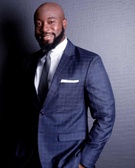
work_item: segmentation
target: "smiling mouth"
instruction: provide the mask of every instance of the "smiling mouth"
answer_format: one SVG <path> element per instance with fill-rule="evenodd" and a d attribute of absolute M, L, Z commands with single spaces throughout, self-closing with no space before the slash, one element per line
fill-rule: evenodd
<path fill-rule="evenodd" d="M 41 36 L 40 37 L 41 40 L 45 41 L 49 41 L 54 35 L 53 33 L 47 33 L 45 34 L 44 34 Z"/>
<path fill-rule="evenodd" d="M 46 40 L 50 40 L 52 36 L 51 34 L 47 34 L 43 36 L 43 39 Z"/>

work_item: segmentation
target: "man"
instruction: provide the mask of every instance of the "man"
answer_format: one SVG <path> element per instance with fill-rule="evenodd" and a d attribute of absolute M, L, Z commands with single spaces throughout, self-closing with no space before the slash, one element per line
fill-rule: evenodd
<path fill-rule="evenodd" d="M 24 66 L 23 86 L 24 88 L 22 94 L 26 95 L 24 100 L 23 98 L 22 113 L 18 113 L 18 124 L 19 130 L 16 149 L 16 159 L 18 167 L 37 168 L 94 168 L 97 161 L 102 151 L 112 132 L 115 116 L 115 102 L 110 82 L 107 74 L 101 59 L 97 54 L 85 50 L 72 44 L 65 34 L 65 30 L 67 26 L 67 21 L 65 18 L 63 10 L 58 4 L 51 2 L 47 2 L 39 6 L 35 12 L 34 16 L 35 30 L 35 36 L 42 50 L 36 52 L 26 59 Z M 44 91 L 45 98 L 42 103 L 39 94 L 39 89 L 41 74 L 45 60 L 48 56 L 50 60 L 48 76 L 48 91 Z M 88 114 L 88 108 L 89 108 L 91 115 L 94 120 L 92 128 L 89 131 Z"/>

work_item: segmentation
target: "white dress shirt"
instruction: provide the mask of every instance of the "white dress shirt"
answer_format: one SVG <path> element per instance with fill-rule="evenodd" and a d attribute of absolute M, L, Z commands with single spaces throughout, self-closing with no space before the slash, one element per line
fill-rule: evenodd
<path fill-rule="evenodd" d="M 50 85 L 52 80 L 56 69 L 58 65 L 64 51 L 66 47 L 67 43 L 67 38 L 65 38 L 64 41 L 63 41 L 53 49 L 49 52 L 51 59 L 51 65 L 49 70 L 48 79 L 48 83 L 50 87 Z M 38 87 L 39 83 L 42 70 L 45 60 L 46 54 L 45 56 L 40 59 L 39 59 L 36 71 L 35 78 L 34 82 L 37 93 L 38 91 Z"/>

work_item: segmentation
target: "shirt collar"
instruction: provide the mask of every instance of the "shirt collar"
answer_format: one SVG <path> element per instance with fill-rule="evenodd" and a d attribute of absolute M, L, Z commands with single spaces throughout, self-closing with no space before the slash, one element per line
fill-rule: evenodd
<path fill-rule="evenodd" d="M 64 49 L 65 50 L 67 43 L 67 38 L 64 39 L 64 40 L 53 49 L 52 48 L 51 52 L 57 54 L 63 53 Z"/>

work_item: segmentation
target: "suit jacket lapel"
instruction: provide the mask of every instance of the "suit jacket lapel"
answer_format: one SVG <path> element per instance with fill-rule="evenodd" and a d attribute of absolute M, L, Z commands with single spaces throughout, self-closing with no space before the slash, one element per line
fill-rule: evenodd
<path fill-rule="evenodd" d="M 50 100 L 57 91 L 58 86 L 59 88 L 61 78 L 63 77 L 69 67 L 72 63 L 73 62 L 74 54 L 75 47 L 69 40 L 66 48 L 63 54 L 59 64 L 54 75 L 50 88 L 48 94 L 46 98 L 45 104 L 43 105 L 47 105 Z"/>

